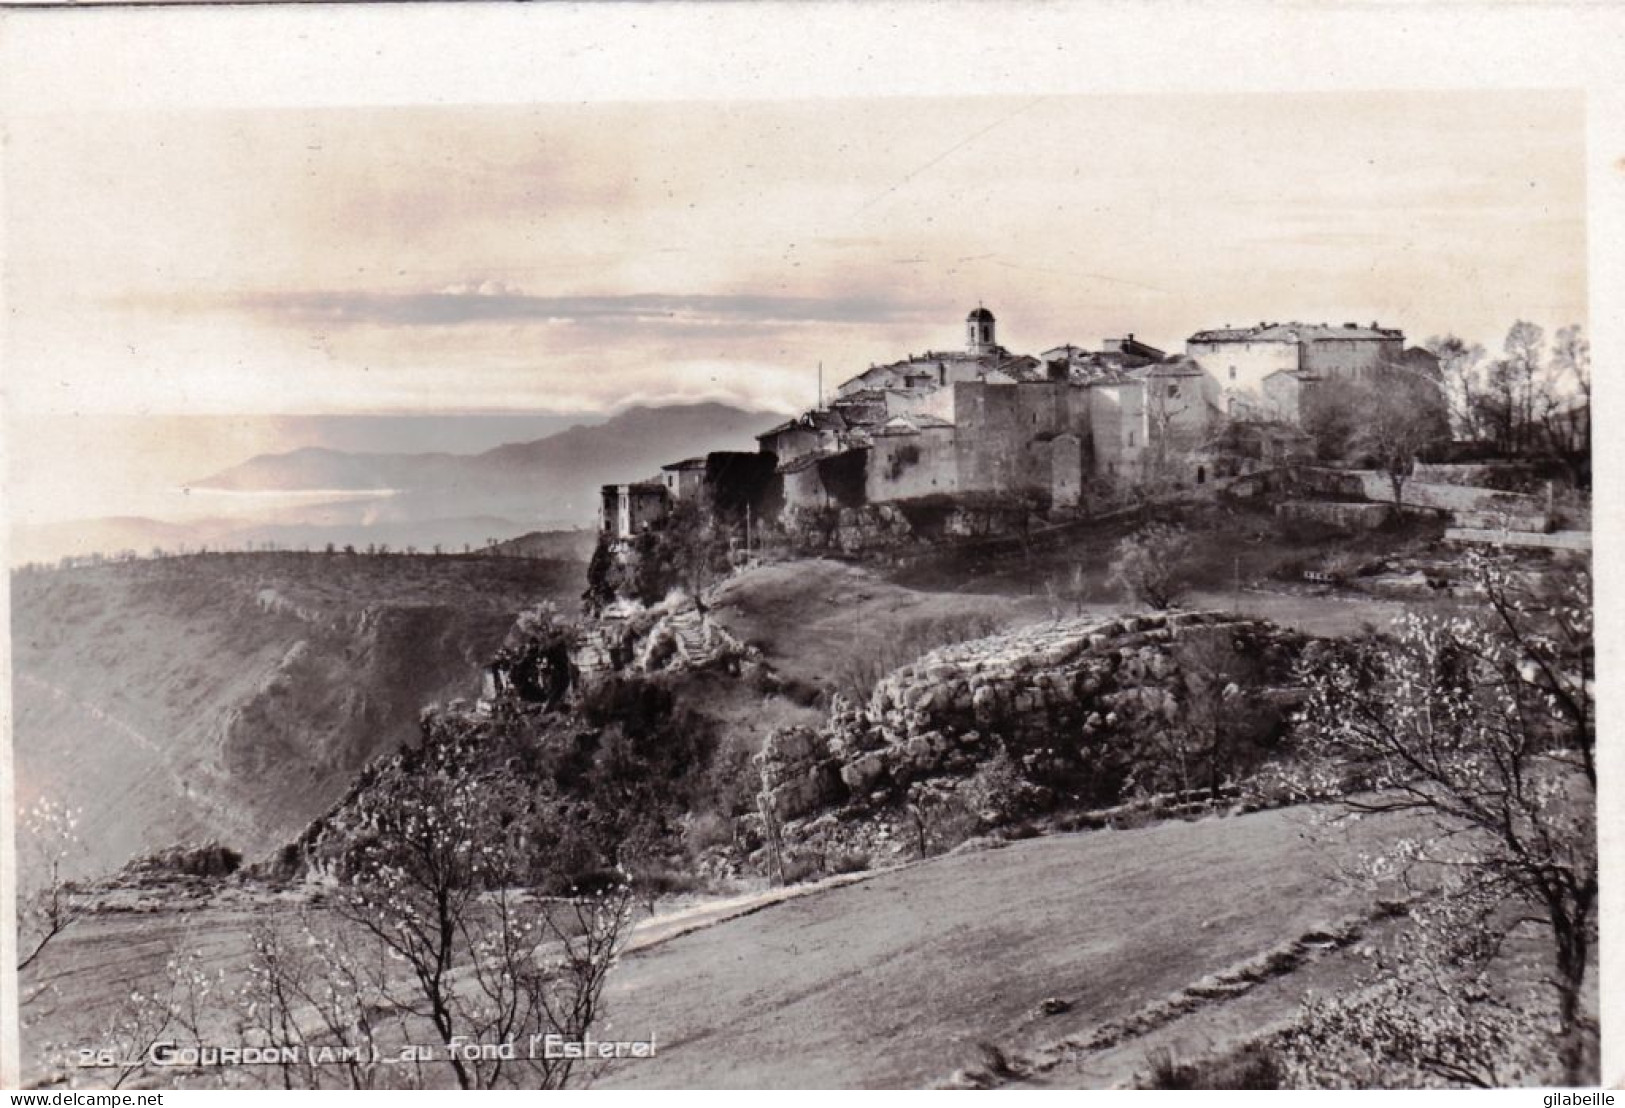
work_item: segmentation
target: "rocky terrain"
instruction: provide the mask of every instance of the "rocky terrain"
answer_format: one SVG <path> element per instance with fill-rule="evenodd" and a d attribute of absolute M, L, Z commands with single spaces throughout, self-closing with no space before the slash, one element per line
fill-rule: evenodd
<path fill-rule="evenodd" d="M 1311 640 L 1264 621 L 1210 611 L 1044 622 L 938 649 L 882 679 L 864 705 L 838 700 L 823 728 L 786 728 L 768 736 L 759 757 L 763 782 L 762 815 L 790 851 L 860 853 L 875 862 L 915 851 L 921 807 L 973 786 L 973 772 L 999 758 L 1012 779 L 1000 786 L 1029 808 L 1113 804 L 1134 772 L 1135 753 L 1148 727 L 1177 726 L 1186 690 L 1180 651 L 1200 644 L 1249 659 L 1262 678 L 1250 691 L 1255 705 L 1267 709 L 1255 724 L 1264 731 L 1278 725 L 1296 699 L 1291 673 Z M 972 816 L 994 800 L 968 797 Z M 990 813 L 983 822 L 996 822 L 1003 813 Z"/>

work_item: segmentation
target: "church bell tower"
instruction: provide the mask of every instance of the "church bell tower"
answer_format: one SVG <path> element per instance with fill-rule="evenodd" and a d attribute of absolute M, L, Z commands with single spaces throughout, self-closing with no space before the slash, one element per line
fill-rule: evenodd
<path fill-rule="evenodd" d="M 995 318 L 989 310 L 980 305 L 969 314 L 966 321 L 967 337 L 967 353 L 973 356 L 980 356 L 994 353 L 996 349 L 995 330 Z"/>

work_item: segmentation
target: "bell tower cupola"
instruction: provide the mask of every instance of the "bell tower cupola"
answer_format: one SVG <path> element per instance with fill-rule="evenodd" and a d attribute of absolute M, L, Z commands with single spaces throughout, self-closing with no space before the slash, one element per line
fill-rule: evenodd
<path fill-rule="evenodd" d="M 995 317 L 989 310 L 979 304 L 967 317 L 966 323 L 967 335 L 967 354 L 978 356 L 994 353 L 996 349 L 995 328 Z"/>

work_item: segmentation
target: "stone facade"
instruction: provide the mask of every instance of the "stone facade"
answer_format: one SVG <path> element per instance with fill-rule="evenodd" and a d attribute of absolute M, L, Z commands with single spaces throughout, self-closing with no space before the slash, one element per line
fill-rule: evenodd
<path fill-rule="evenodd" d="M 1275 513 L 1282 518 L 1314 522 L 1348 530 L 1376 530 L 1390 520 L 1392 513 L 1391 506 L 1379 503 L 1361 502 L 1299 500 L 1286 500 L 1275 505 Z"/>
<path fill-rule="evenodd" d="M 1503 529 L 1469 528 L 1448 528 L 1445 533 L 1445 540 L 1453 542 L 1548 549 L 1573 553 L 1588 553 L 1592 548 L 1592 533 L 1588 531 L 1565 531 L 1549 533 L 1536 533 Z"/>
<path fill-rule="evenodd" d="M 1072 509 L 1078 507 L 1082 500 L 1085 475 L 1085 439 L 1076 432 L 1066 431 L 1051 440 L 1051 487 L 1052 507 L 1059 509 Z"/>
<path fill-rule="evenodd" d="M 1262 385 L 1262 415 L 1267 419 L 1298 425 L 1311 410 L 1316 390 L 1322 379 L 1315 375 L 1297 370 L 1275 372 L 1264 378 Z"/>
<path fill-rule="evenodd" d="M 706 458 L 696 457 L 667 465 L 662 467 L 662 480 L 669 498 L 674 501 L 690 499 L 703 487 L 706 468 Z"/>
<path fill-rule="evenodd" d="M 1162 352 L 1129 336 L 1106 340 L 1099 352 L 1068 345 L 1047 351 L 1043 360 L 1013 355 L 997 344 L 992 314 L 980 307 L 967 318 L 967 348 L 956 352 L 928 351 L 891 364 L 873 366 L 839 385 L 832 403 L 780 424 L 759 436 L 760 450 L 775 455 L 784 485 L 783 520 L 800 511 L 966 494 L 1039 494 L 1064 510 L 1087 502 L 1089 486 L 1102 481 L 1139 478 L 1146 457 L 1193 449 L 1211 433 L 1216 405 L 1200 368 L 1187 360 L 1168 362 Z M 851 475 L 862 470 L 863 500 L 853 500 Z"/>
<path fill-rule="evenodd" d="M 1267 411 L 1266 380 L 1276 373 L 1302 372 L 1323 377 L 1361 377 L 1385 365 L 1399 363 L 1405 356 L 1403 331 L 1372 324 L 1367 328 L 1351 322 L 1339 325 L 1295 323 L 1261 323 L 1254 327 L 1198 331 L 1187 340 L 1186 354 L 1202 366 L 1220 393 L 1222 409 L 1230 416 L 1265 417 Z"/>
<path fill-rule="evenodd" d="M 1048 443 L 1058 434 L 1089 435 L 1089 390 L 1061 382 L 1039 381 L 1005 385 L 967 382 L 954 386 L 956 419 L 955 454 L 959 489 L 963 492 L 1008 492 L 1026 489 L 1049 489 L 1052 478 Z"/>
<path fill-rule="evenodd" d="M 666 515 L 669 505 L 668 493 L 662 482 L 639 482 L 604 486 L 601 495 L 600 529 L 602 533 L 621 539 L 630 538 L 644 531 Z"/>
<path fill-rule="evenodd" d="M 917 417 L 896 417 L 874 432 L 866 468 L 866 499 L 873 503 L 955 493 L 959 490 L 955 450 L 955 426 L 944 421 Z"/>

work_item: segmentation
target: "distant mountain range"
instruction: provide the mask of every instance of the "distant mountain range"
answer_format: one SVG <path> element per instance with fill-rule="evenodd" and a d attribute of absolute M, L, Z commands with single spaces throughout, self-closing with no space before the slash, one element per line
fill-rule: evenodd
<path fill-rule="evenodd" d="M 503 445 L 477 453 L 427 452 L 371 452 L 314 447 L 261 455 L 187 484 L 194 494 L 214 495 L 222 510 L 218 517 L 197 514 L 180 521 L 155 514 L 128 514 L 12 527 L 10 561 L 52 562 L 61 556 L 187 548 L 240 549 L 246 544 L 318 549 L 329 543 L 457 551 L 538 531 L 563 532 L 595 525 L 599 485 L 654 477 L 662 464 L 717 450 L 755 450 L 754 435 L 782 419 L 782 415 L 712 403 L 630 408 L 599 424 L 573 426 L 536 440 Z M 330 494 L 289 503 L 285 494 L 324 489 Z M 426 426 L 430 442 L 449 439 Z"/>
<path fill-rule="evenodd" d="M 641 479 L 658 473 L 660 465 L 686 457 L 722 449 L 754 450 L 754 436 L 780 418 L 773 413 L 750 411 L 716 403 L 631 408 L 596 426 L 576 426 L 535 441 L 504 445 L 477 454 L 425 453 L 361 453 L 315 448 L 259 456 L 194 482 L 196 488 L 242 491 L 333 490 L 396 490 L 412 503 L 445 507 L 452 496 L 460 514 L 489 511 L 494 504 L 510 505 L 516 494 L 553 518 L 591 517 L 599 485 Z"/>

